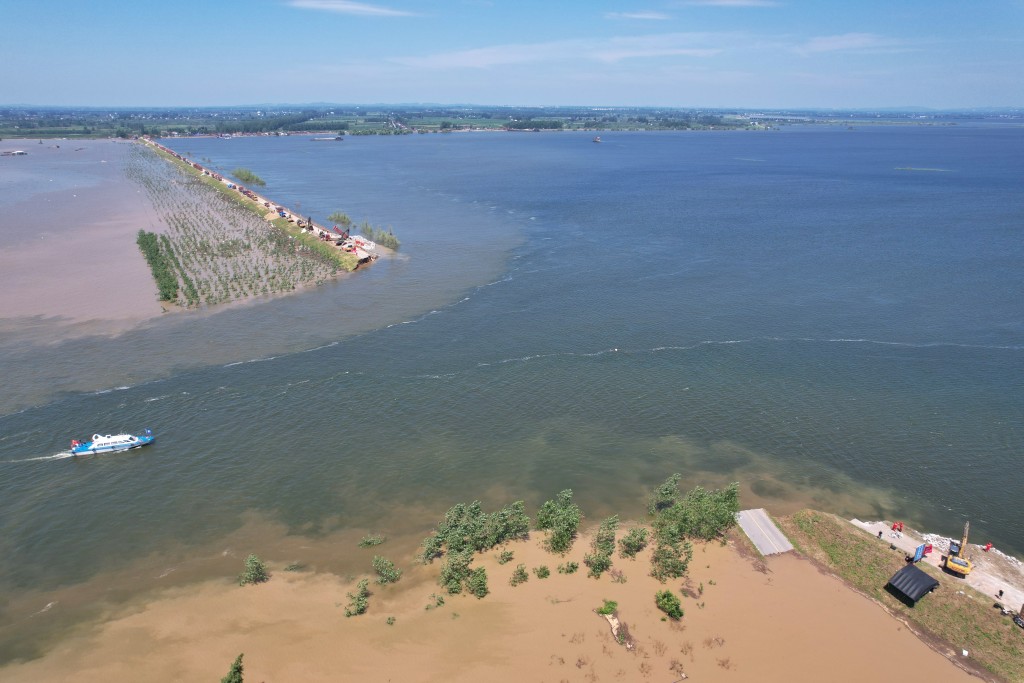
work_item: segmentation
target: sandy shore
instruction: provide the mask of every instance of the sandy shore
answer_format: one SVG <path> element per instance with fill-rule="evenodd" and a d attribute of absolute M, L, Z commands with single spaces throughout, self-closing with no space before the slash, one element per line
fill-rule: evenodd
<path fill-rule="evenodd" d="M 414 565 L 410 558 L 393 558 L 407 573 L 397 585 L 373 588 L 368 613 L 347 619 L 343 609 L 356 580 L 327 573 L 286 572 L 276 565 L 270 583 L 242 588 L 226 579 L 166 590 L 146 601 L 78 629 L 40 659 L 0 668 L 3 681 L 217 681 L 240 651 L 245 653 L 246 680 L 273 682 L 294 681 L 677 681 L 682 671 L 693 681 L 895 680 L 911 678 L 965 682 L 971 677 L 930 648 L 879 607 L 795 555 L 772 557 L 762 564 L 741 554 L 735 546 L 697 545 L 687 584 L 692 596 L 682 598 L 686 616 L 678 623 L 663 621 L 654 604 L 654 593 L 666 587 L 679 591 L 680 581 L 663 586 L 647 576 L 649 565 L 646 553 L 634 561 L 615 558 L 627 582 L 587 578 L 582 560 L 589 543 L 581 538 L 567 558 L 559 558 L 541 550 L 537 533 L 531 540 L 510 546 L 516 559 L 500 566 L 492 552 L 474 561 L 487 569 L 492 594 L 481 600 L 466 596 L 447 597 L 444 606 L 428 610 L 440 565 Z M 636 646 L 630 651 L 613 640 L 608 623 L 593 611 L 606 599 L 615 600 Z M 552 576 L 512 587 L 507 582 L 516 564 L 550 567 Z M 568 560 L 580 561 L 581 571 L 571 576 L 556 573 L 557 564 Z M 387 543 L 374 551 L 388 556 Z"/>

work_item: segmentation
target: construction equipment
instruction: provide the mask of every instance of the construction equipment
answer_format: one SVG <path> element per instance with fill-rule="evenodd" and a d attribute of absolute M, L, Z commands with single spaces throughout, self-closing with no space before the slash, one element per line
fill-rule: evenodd
<path fill-rule="evenodd" d="M 965 523 L 963 535 L 961 541 L 959 542 L 951 538 L 949 552 L 945 558 L 943 567 L 949 572 L 964 578 L 972 571 L 973 567 L 971 560 L 966 557 L 969 527 L 969 521 Z"/>

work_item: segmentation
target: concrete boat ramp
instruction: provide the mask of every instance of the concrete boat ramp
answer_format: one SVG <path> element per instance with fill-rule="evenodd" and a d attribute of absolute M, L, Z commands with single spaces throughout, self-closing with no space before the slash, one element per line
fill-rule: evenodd
<path fill-rule="evenodd" d="M 737 522 L 761 554 L 765 556 L 783 553 L 793 550 L 793 546 L 770 518 L 764 508 L 740 511 L 737 515 Z"/>

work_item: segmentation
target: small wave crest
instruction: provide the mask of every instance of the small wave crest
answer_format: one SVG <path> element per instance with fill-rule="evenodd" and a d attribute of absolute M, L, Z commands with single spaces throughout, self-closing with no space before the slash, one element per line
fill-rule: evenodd
<path fill-rule="evenodd" d="M 58 601 L 51 601 L 45 605 L 42 609 L 36 612 L 31 615 L 32 616 L 43 614 L 49 611 L 58 604 Z"/>
<path fill-rule="evenodd" d="M 111 388 L 100 390 L 93 392 L 93 395 L 101 395 L 111 393 L 115 391 L 122 391 L 127 390 L 131 388 L 130 386 L 119 386 Z"/>
<path fill-rule="evenodd" d="M 222 367 L 227 368 L 246 364 L 255 363 L 266 362 L 274 360 L 278 358 L 278 356 L 268 356 L 270 357 L 258 358 L 252 359 L 244 361 L 238 361 L 223 365 Z"/>

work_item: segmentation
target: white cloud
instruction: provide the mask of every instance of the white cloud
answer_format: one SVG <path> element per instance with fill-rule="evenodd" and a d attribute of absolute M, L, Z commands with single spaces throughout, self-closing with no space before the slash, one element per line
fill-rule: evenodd
<path fill-rule="evenodd" d="M 662 21 L 671 19 L 671 16 L 663 12 L 649 11 L 638 11 L 636 12 L 609 12 L 604 15 L 608 19 L 616 20 L 620 19 L 633 20 L 658 20 Z"/>
<path fill-rule="evenodd" d="M 288 5 L 299 8 L 362 16 L 394 17 L 403 16 L 418 16 L 411 12 L 346 0 L 289 0 Z"/>
<path fill-rule="evenodd" d="M 416 57 L 391 58 L 391 62 L 413 67 L 437 69 L 460 68 L 486 68 L 505 65 L 545 62 L 595 61 L 605 63 L 616 63 L 627 59 L 675 56 L 705 58 L 720 54 L 724 49 L 714 43 L 725 42 L 726 34 L 690 33 L 673 33 L 659 35 L 618 37 L 609 39 L 577 39 L 543 43 L 502 45 Z"/>
<path fill-rule="evenodd" d="M 715 6 L 722 7 L 768 7 L 777 6 L 779 3 L 773 0 L 688 0 L 682 4 L 691 5 Z"/>
<path fill-rule="evenodd" d="M 849 51 L 890 51 L 900 46 L 897 42 L 875 34 L 865 33 L 849 33 L 839 35 L 815 37 L 793 48 L 798 53 L 804 55 L 832 52 Z"/>

